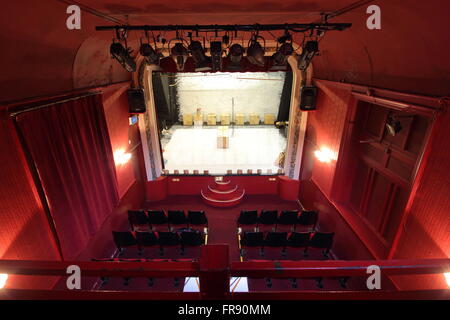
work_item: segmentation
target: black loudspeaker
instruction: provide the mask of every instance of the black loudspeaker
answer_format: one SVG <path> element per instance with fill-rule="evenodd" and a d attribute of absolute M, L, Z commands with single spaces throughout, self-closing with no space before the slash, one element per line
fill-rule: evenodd
<path fill-rule="evenodd" d="M 300 108 L 303 112 L 304 111 L 316 110 L 317 87 L 311 86 L 306 86 L 301 88 L 301 93 Z"/>
<path fill-rule="evenodd" d="M 130 89 L 126 92 L 128 93 L 129 113 L 134 114 L 145 113 L 146 111 L 146 104 L 144 92 L 142 89 Z"/>

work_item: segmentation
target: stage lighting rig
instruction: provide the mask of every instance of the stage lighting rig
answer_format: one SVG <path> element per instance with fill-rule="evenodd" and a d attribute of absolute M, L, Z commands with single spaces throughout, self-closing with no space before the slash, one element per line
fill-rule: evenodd
<path fill-rule="evenodd" d="M 171 55 L 177 65 L 177 70 L 180 71 L 184 70 L 184 66 L 186 61 L 188 57 L 188 51 L 186 48 L 181 42 L 177 42 L 171 49 Z"/>
<path fill-rule="evenodd" d="M 113 58 L 117 60 L 128 72 L 135 72 L 136 70 L 136 64 L 134 58 L 131 57 L 131 49 L 123 47 L 121 43 L 117 42 L 113 42 L 110 47 L 110 52 Z"/>
<path fill-rule="evenodd" d="M 239 71 L 243 69 L 242 64 L 242 60 L 245 49 L 240 45 L 236 43 L 230 46 L 228 57 L 228 65 L 227 69 L 231 71 Z"/>
<path fill-rule="evenodd" d="M 272 56 L 273 64 L 272 70 L 283 70 L 286 68 L 287 64 L 287 59 L 294 51 L 292 44 L 288 42 L 284 42 L 280 47 Z"/>
<path fill-rule="evenodd" d="M 305 71 L 308 67 L 314 57 L 318 52 L 318 41 L 307 41 L 303 48 L 301 55 L 298 58 L 298 69 Z"/>
<path fill-rule="evenodd" d="M 205 55 L 205 51 L 202 45 L 199 41 L 191 41 L 188 48 L 194 60 L 196 67 L 195 71 L 208 71 L 212 69 L 209 65 L 210 61 L 208 57 Z"/>
<path fill-rule="evenodd" d="M 140 53 L 143 57 L 144 56 L 148 63 L 153 64 L 159 64 L 159 62 L 160 56 L 152 46 L 148 43 L 142 43 L 140 47 Z"/>
<path fill-rule="evenodd" d="M 249 42 L 249 45 L 247 49 L 247 58 L 249 62 L 253 64 L 261 67 L 265 66 L 265 50 L 257 40 L 259 38 L 263 39 L 265 41 L 261 36 L 254 35 L 252 38 Z"/>

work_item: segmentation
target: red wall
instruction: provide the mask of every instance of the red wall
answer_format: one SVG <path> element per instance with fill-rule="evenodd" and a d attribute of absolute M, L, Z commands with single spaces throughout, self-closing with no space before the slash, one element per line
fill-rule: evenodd
<path fill-rule="evenodd" d="M 0 144 L 1 148 L 0 157 L 0 175 L 1 179 L 0 188 L 0 259 L 61 260 L 50 229 L 47 218 L 42 206 L 29 171 L 11 120 L 3 108 L 0 112 Z M 56 280 L 55 278 L 35 277 L 18 277 L 10 276 L 6 286 L 20 288 L 31 288 L 36 287 L 51 288 Z"/>
<path fill-rule="evenodd" d="M 110 86 L 104 89 L 103 100 L 104 109 L 113 152 L 122 148 L 126 152 L 128 152 L 132 146 L 130 143 L 130 131 L 136 128 L 130 128 L 129 121 L 129 111 L 127 94 L 127 90 L 129 87 L 129 83 L 124 83 Z M 116 171 L 118 187 L 119 197 L 122 197 L 136 180 L 133 168 L 133 162 L 131 161 L 125 164 L 116 164 Z"/>
<path fill-rule="evenodd" d="M 449 194 L 450 178 L 450 150 L 448 140 L 450 133 L 450 113 L 448 109 L 438 121 L 435 134 L 430 146 L 431 150 L 428 161 L 425 166 L 422 178 L 401 235 L 398 246 L 393 256 L 394 259 L 411 258 L 450 258 L 450 198 Z M 444 278 L 440 275 L 433 277 L 420 277 L 420 286 L 429 287 L 445 288 Z M 413 283 L 408 279 L 399 279 L 398 284 L 405 289 L 410 288 Z"/>
<path fill-rule="evenodd" d="M 338 156 L 348 108 L 350 102 L 351 96 L 349 92 L 344 90 L 323 86 L 321 86 L 317 98 L 317 110 L 309 113 L 307 126 L 306 137 L 309 151 L 311 152 L 310 156 L 312 156 L 312 152 L 323 147 L 327 147 Z M 313 181 L 321 188 L 326 195 L 330 196 L 336 165 L 335 159 L 329 163 L 324 163 L 314 160 L 314 170 L 311 172 Z"/>
<path fill-rule="evenodd" d="M 151 201 L 160 200 L 166 195 L 200 195 L 200 190 L 207 188 L 208 184 L 214 184 L 214 176 L 167 176 L 154 181 L 147 182 L 147 200 Z M 237 184 L 245 189 L 246 194 L 252 195 L 259 194 L 278 194 L 278 188 L 279 180 L 274 176 L 233 176 L 229 178 L 233 184 Z"/>
<path fill-rule="evenodd" d="M 16 101 L 24 98 L 49 95 L 69 91 L 75 88 L 104 85 L 130 79 L 130 75 L 115 61 L 110 58 L 109 51 L 109 45 L 112 38 L 112 33 L 95 33 L 95 25 L 107 25 L 111 23 L 86 12 L 81 13 L 81 30 L 68 30 L 66 24 L 68 4 L 59 1 L 41 0 L 28 0 L 23 2 L 6 1 L 2 3 L 2 10 L 0 10 L 0 22 L 1 38 L 3 43 L 0 58 L 2 62 L 2 71 L 0 75 L 0 101 Z M 90 47 L 83 46 L 84 42 L 89 42 Z M 91 71 L 85 73 L 85 68 Z"/>
<path fill-rule="evenodd" d="M 379 251 L 369 233 L 364 231 L 348 213 L 341 211 L 346 203 L 340 203 L 334 198 L 341 190 L 333 190 L 337 188 L 345 188 L 345 181 L 339 184 L 335 184 L 336 162 L 322 163 L 315 159 L 313 154 L 314 150 L 323 145 L 338 153 L 342 143 L 346 121 L 347 113 L 354 102 L 350 97 L 350 91 L 332 86 L 327 86 L 322 83 L 320 87 L 316 111 L 309 113 L 305 149 L 303 160 L 302 179 L 312 179 L 309 183 L 303 181 L 300 190 L 301 201 L 322 211 L 326 212 L 325 218 L 321 215 L 321 223 L 332 230 L 338 230 L 344 239 L 348 239 L 347 246 L 360 242 L 356 247 L 347 252 L 354 254 L 353 258 L 367 255 L 368 251 L 363 249 L 365 244 L 371 246 L 372 253 Z M 428 154 L 423 163 L 424 169 L 422 179 L 416 182 L 417 191 L 410 207 L 409 214 L 401 227 L 402 233 L 398 240 L 398 246 L 390 257 L 396 259 L 419 258 L 448 258 L 450 253 L 450 231 L 449 233 L 450 199 L 448 195 L 448 189 L 450 178 L 450 156 L 447 138 L 450 134 L 450 115 L 448 110 L 438 118 L 433 136 L 428 146 Z M 439 275 L 435 277 L 420 277 L 419 285 L 426 287 L 445 287 L 443 276 Z M 406 279 L 398 278 L 396 284 L 402 288 L 411 288 L 417 283 L 410 278 Z M 345 242 L 340 245 L 338 240 L 337 249 L 347 255 Z M 348 219 L 348 225 L 343 218 Z"/>
<path fill-rule="evenodd" d="M 425 1 L 419 0 L 392 0 L 388 1 L 376 0 L 330 20 L 330 22 L 350 22 L 354 25 L 349 29 L 341 32 L 336 31 L 328 32 L 319 43 L 321 55 L 314 58 L 314 77 L 316 78 L 378 87 L 401 91 L 440 96 L 449 94 L 450 82 L 450 61 L 448 57 L 450 46 L 448 15 L 450 8 L 450 1 L 432 0 Z M 370 30 L 366 27 L 367 7 L 373 4 L 380 6 L 381 10 L 381 30 Z"/>

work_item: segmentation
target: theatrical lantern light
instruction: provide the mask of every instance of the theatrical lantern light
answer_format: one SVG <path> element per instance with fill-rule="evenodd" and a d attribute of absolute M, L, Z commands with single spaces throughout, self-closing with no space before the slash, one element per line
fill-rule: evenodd
<path fill-rule="evenodd" d="M 143 57 L 144 56 L 148 63 L 154 64 L 158 64 L 159 62 L 160 57 L 159 55 L 149 43 L 142 43 L 140 47 L 140 53 Z"/>
<path fill-rule="evenodd" d="M 394 136 L 402 130 L 401 122 L 397 120 L 396 120 L 394 116 L 389 116 L 386 122 L 386 128 L 388 132 L 391 136 Z"/>
<path fill-rule="evenodd" d="M 243 47 L 238 44 L 234 44 L 230 47 L 228 57 L 229 62 L 228 65 L 228 69 L 231 70 L 237 71 L 242 70 L 241 62 L 245 51 Z"/>
<path fill-rule="evenodd" d="M 283 67 L 287 66 L 286 65 L 287 59 L 294 51 L 293 47 L 291 43 L 285 42 L 280 47 L 277 51 L 277 52 L 272 55 L 273 63 L 274 66 Z"/>
<path fill-rule="evenodd" d="M 116 165 L 123 165 L 127 163 L 131 158 L 132 157 L 131 153 L 126 153 L 124 149 L 119 149 L 114 152 L 114 160 Z"/>
<path fill-rule="evenodd" d="M 336 159 L 335 155 L 334 154 L 329 148 L 325 147 L 321 147 L 320 150 L 316 150 L 314 153 L 315 157 L 321 162 L 326 163 L 330 163 L 331 161 Z"/>
<path fill-rule="evenodd" d="M 188 56 L 188 51 L 184 45 L 180 42 L 178 42 L 172 47 L 171 51 L 171 55 L 172 57 L 175 61 L 177 65 L 177 69 L 180 71 L 184 70 L 184 66 Z"/>
<path fill-rule="evenodd" d="M 263 48 L 257 40 L 257 37 L 254 37 L 250 42 L 250 44 L 247 49 L 247 57 L 249 61 L 253 64 L 260 66 L 264 66 L 265 64 L 265 52 Z"/>
<path fill-rule="evenodd" d="M 209 66 L 209 60 L 207 56 L 205 55 L 205 51 L 202 45 L 199 41 L 192 41 L 189 45 L 188 49 L 194 60 L 196 67 L 195 71 L 207 71 L 212 69 Z"/>
<path fill-rule="evenodd" d="M 303 48 L 301 55 L 298 58 L 298 69 L 304 71 L 306 70 L 314 57 L 318 52 L 318 42 L 316 41 L 307 41 Z"/>
<path fill-rule="evenodd" d="M 113 42 L 110 47 L 110 52 L 114 59 L 115 58 L 128 72 L 132 72 L 136 71 L 136 64 L 134 60 L 131 56 L 130 54 L 131 50 L 129 49 L 124 48 L 119 42 Z"/>
<path fill-rule="evenodd" d="M 447 286 L 450 287 L 450 272 L 448 273 L 444 273 L 444 277 L 446 281 Z"/>
<path fill-rule="evenodd" d="M 8 279 L 8 274 L 0 274 L 0 289 L 4 288 Z"/>

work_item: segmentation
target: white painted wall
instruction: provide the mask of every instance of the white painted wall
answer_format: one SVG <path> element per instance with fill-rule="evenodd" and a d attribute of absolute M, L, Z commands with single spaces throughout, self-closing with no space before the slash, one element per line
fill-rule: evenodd
<path fill-rule="evenodd" d="M 262 121 L 265 113 L 272 113 L 277 117 L 285 76 L 285 72 L 276 72 L 236 73 L 200 73 L 188 73 L 178 74 L 176 78 L 177 92 L 180 109 L 180 122 L 182 114 L 187 113 L 195 113 L 197 109 L 201 107 L 205 122 L 208 113 L 216 113 L 218 117 L 223 113 L 232 114 L 232 98 L 234 98 L 235 114 L 243 112 L 246 116 L 246 121 L 248 121 L 248 114 L 255 113 L 260 115 Z"/>

